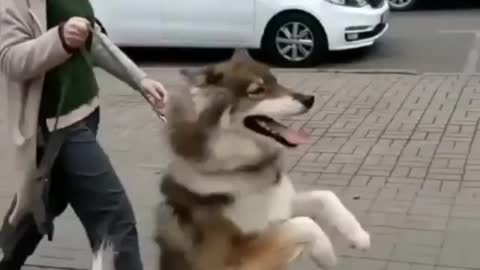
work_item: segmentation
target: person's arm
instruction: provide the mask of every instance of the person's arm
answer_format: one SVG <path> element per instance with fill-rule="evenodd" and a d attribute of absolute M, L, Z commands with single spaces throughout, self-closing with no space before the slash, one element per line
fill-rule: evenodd
<path fill-rule="evenodd" d="M 142 81 L 148 76 L 136 64 L 115 45 L 113 43 L 105 34 L 101 32 L 98 24 L 95 24 L 95 28 L 98 35 L 94 34 L 92 40 L 91 54 L 94 65 L 103 69 L 120 80 L 124 82 L 134 89 L 138 91 L 142 90 Z"/>
<path fill-rule="evenodd" d="M 95 28 L 95 33 L 93 36 L 91 54 L 94 65 L 102 68 L 137 91 L 143 94 L 152 107 L 155 112 L 164 120 L 162 111 L 168 99 L 168 93 L 161 83 L 148 77 L 146 73 L 143 71 L 126 55 L 100 30 L 100 26 L 96 23 Z"/>
<path fill-rule="evenodd" d="M 46 72 L 56 66 L 66 61 L 71 56 L 65 49 L 60 38 L 59 30 L 58 26 L 51 29 L 36 38 L 31 35 L 32 30 L 25 23 L 33 18 L 26 18 L 26 16 L 30 16 L 26 2 L 22 0 L 0 0 L 0 70 L 8 76 L 14 79 L 21 80 L 28 80 L 38 76 Z"/>

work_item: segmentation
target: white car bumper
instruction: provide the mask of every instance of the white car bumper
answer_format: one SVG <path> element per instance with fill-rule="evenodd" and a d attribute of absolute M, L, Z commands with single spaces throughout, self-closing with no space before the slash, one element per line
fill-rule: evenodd
<path fill-rule="evenodd" d="M 389 26 L 388 22 L 389 14 L 389 5 L 385 2 L 380 8 L 373 8 L 369 6 L 358 8 L 348 7 L 331 4 L 328 14 L 329 19 L 323 22 L 326 33 L 328 38 L 329 50 L 334 51 L 352 49 L 369 46 L 371 45 L 386 32 Z"/>

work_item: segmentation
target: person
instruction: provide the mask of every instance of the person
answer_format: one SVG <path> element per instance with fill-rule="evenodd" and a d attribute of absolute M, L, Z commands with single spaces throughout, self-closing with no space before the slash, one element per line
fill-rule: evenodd
<path fill-rule="evenodd" d="M 0 0 L 0 90 L 6 100 L 8 132 L 9 136 L 5 139 L 9 147 L 12 164 L 11 183 L 18 186 L 18 191 L 4 220 L 4 225 L 17 219 L 13 230 L 0 245 L 0 270 L 19 270 L 33 253 L 44 236 L 36 225 L 35 214 L 22 208 L 22 203 L 31 199 L 31 194 L 21 192 L 31 191 L 32 174 L 38 167 L 50 135 L 57 130 L 66 130 L 64 138 L 51 170 L 49 195 L 45 204 L 53 217 L 59 216 L 70 205 L 84 227 L 92 249 L 107 236 L 112 239 L 117 255 L 115 261 L 116 269 L 141 270 L 143 266 L 140 258 L 138 234 L 133 209 L 125 191 L 106 154 L 97 141 L 96 136 L 100 118 L 99 89 L 93 67 L 99 66 L 144 95 L 155 111 L 162 110 L 168 98 L 168 93 L 160 82 L 150 78 L 140 69 L 103 34 L 92 35 L 90 26 L 98 28 L 92 7 L 88 0 Z M 7 239 L 16 239 L 15 244 L 11 241 L 6 253 Z M 6 255 L 1 258 L 2 249 Z"/>

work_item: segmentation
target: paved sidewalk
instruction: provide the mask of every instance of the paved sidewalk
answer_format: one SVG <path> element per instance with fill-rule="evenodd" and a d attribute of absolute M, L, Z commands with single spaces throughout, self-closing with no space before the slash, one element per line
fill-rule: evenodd
<path fill-rule="evenodd" d="M 415 270 L 480 269 L 479 243 L 480 235 L 480 135 L 478 126 L 480 113 L 480 76 L 434 75 L 415 76 L 403 75 L 367 75 L 280 71 L 279 75 L 284 84 L 317 95 L 316 109 L 308 115 L 288 120 L 292 125 L 310 130 L 314 137 L 312 144 L 293 151 L 289 156 L 292 177 L 299 189 L 327 188 L 336 191 L 373 234 L 373 249 L 365 253 L 349 250 L 343 242 L 336 247 L 342 256 L 338 270 Z M 132 199 L 139 221 L 143 253 L 146 270 L 155 270 L 156 249 L 151 240 L 152 230 L 152 206 L 159 200 L 158 189 L 160 174 L 168 160 L 169 155 L 160 136 L 162 127 L 137 95 L 108 75 L 101 73 L 101 83 L 104 87 L 100 138 L 125 184 Z M 57 221 L 56 242 L 45 241 L 29 264 L 87 269 L 91 259 L 83 230 L 70 210 Z M 147 70 L 173 89 L 178 82 L 177 71 L 168 69 Z M 0 181 L 0 213 L 4 213 L 13 191 L 4 181 Z M 316 269 L 306 258 L 293 266 L 297 269 Z M 0 166 L 0 180 L 8 177 L 7 169 Z M 4 156 L 0 156 L 0 164 L 4 164 Z"/>

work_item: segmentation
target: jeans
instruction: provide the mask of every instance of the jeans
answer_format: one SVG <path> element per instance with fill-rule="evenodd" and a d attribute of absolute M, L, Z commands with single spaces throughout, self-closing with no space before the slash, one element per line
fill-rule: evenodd
<path fill-rule="evenodd" d="M 142 270 L 143 266 L 140 258 L 138 236 L 135 218 L 131 204 L 122 185 L 113 168 L 107 156 L 97 141 L 96 137 L 99 121 L 99 109 L 79 123 L 74 125 L 68 135 L 66 140 L 61 149 L 52 170 L 49 204 L 50 213 L 56 217 L 63 213 L 67 206 L 70 205 L 80 220 L 87 233 L 91 248 L 95 249 L 106 236 L 112 240 L 117 253 L 115 264 L 116 270 Z M 21 231 L 23 234 L 10 259 L 0 262 L 0 270 L 19 270 L 28 258 L 34 251 L 44 236 L 38 232 L 34 222 L 28 222 Z"/>

